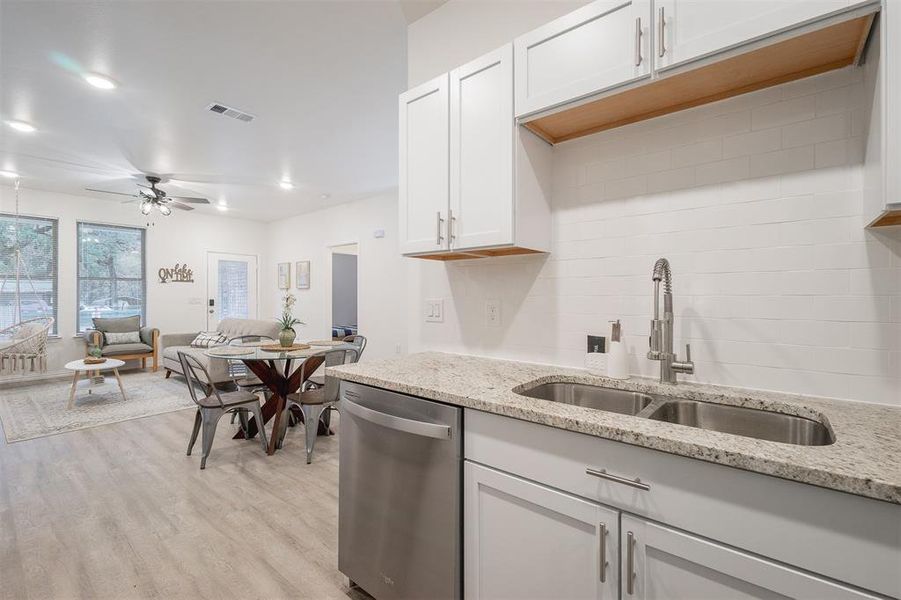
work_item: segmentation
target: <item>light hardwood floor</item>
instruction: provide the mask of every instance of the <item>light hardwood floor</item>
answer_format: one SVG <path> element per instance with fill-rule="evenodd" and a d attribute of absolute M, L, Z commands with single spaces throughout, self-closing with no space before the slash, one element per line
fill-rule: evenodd
<path fill-rule="evenodd" d="M 366 595 L 347 588 L 347 580 L 337 571 L 337 437 L 319 437 L 312 465 L 305 465 L 302 428 L 289 431 L 284 450 L 271 457 L 264 455 L 256 441 L 231 441 L 232 426 L 223 418 L 205 471 L 199 471 L 199 440 L 192 458 L 184 455 L 194 414 L 192 409 L 12 444 L 0 444 L 0 599 L 211 598 L 360 598 Z"/>

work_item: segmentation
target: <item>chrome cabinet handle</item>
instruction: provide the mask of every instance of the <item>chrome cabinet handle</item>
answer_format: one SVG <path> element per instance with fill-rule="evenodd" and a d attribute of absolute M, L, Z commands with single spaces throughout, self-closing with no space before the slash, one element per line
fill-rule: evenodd
<path fill-rule="evenodd" d="M 599 527 L 599 558 L 600 578 L 600 582 L 606 582 L 606 570 L 609 563 L 606 558 L 606 538 L 608 533 L 606 524 L 600 522 Z"/>
<path fill-rule="evenodd" d="M 663 58 L 666 52 L 665 43 L 665 13 L 664 8 L 662 5 L 659 9 L 658 24 L 658 57 Z"/>
<path fill-rule="evenodd" d="M 448 220 L 448 234 L 449 242 L 453 243 L 456 237 L 455 232 L 455 226 L 456 218 L 453 214 L 452 209 L 449 209 Z"/>
<path fill-rule="evenodd" d="M 636 576 L 634 570 L 634 552 L 635 538 L 633 532 L 627 532 L 627 594 L 630 595 L 634 595 L 634 581 Z"/>
<path fill-rule="evenodd" d="M 440 246 L 442 242 L 443 238 L 442 233 L 442 224 L 444 220 L 441 215 L 441 211 L 437 211 L 436 215 L 437 215 L 436 227 L 437 231 L 436 238 L 436 245 Z"/>
<path fill-rule="evenodd" d="M 614 482 L 619 483 L 645 491 L 650 491 L 650 485 L 643 482 L 638 478 L 634 479 L 635 480 L 608 473 L 605 469 L 598 470 L 590 467 L 586 467 L 586 474 Z"/>
<path fill-rule="evenodd" d="M 640 66 L 642 62 L 641 49 L 642 30 L 641 23 L 641 18 L 637 16 L 636 21 L 635 44 L 635 66 Z"/>

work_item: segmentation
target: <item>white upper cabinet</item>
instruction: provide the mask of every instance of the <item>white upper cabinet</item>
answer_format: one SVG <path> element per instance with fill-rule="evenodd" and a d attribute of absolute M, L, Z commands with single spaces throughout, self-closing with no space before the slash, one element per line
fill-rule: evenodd
<path fill-rule="evenodd" d="M 650 60 L 651 5 L 649 0 L 598 0 L 520 37 L 515 40 L 516 117 L 534 113 L 580 97 L 606 90 L 651 75 Z"/>
<path fill-rule="evenodd" d="M 447 249 L 448 183 L 448 138 L 449 134 L 448 111 L 448 75 L 444 74 L 400 95 L 399 100 L 399 242 L 402 253 L 430 252 Z"/>
<path fill-rule="evenodd" d="M 826 600 L 875 599 L 876 596 L 861 592 L 817 576 L 639 518 L 623 514 L 621 522 L 621 556 L 622 598 L 640 600 L 669 600 L 677 598 L 772 599 L 787 598 Z M 780 535 L 779 529 L 773 529 L 773 536 Z"/>
<path fill-rule="evenodd" d="M 509 598 L 588 600 L 612 600 L 618 597 L 618 533 L 619 513 L 574 496 L 467 461 L 464 466 L 464 597 L 470 600 Z"/>
<path fill-rule="evenodd" d="M 847 8 L 852 2 L 843 0 L 655 0 L 655 52 L 656 68 L 661 70 L 710 55 L 805 23 L 834 11 Z"/>
<path fill-rule="evenodd" d="M 400 248 L 402 254 L 437 260 L 448 260 L 546 252 L 550 245 L 550 190 L 552 148 L 530 132 L 516 126 L 513 110 L 513 47 L 510 43 L 433 80 L 401 94 L 399 105 L 399 206 Z"/>
<path fill-rule="evenodd" d="M 514 190 L 514 171 L 513 66 L 512 45 L 505 46 L 450 72 L 450 189 L 449 235 L 451 250 L 513 244 Z"/>

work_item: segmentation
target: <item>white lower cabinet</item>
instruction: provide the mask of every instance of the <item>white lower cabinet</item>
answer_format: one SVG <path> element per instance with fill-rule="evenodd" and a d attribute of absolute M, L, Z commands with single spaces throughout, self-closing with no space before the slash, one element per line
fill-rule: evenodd
<path fill-rule="evenodd" d="M 647 600 L 766 599 L 789 598 L 819 600 L 877 598 L 872 596 L 818 577 L 723 545 L 623 513 L 621 520 L 621 565 L 622 597 L 626 599 Z"/>
<path fill-rule="evenodd" d="M 584 499 L 467 461 L 464 467 L 464 597 L 468 599 L 613 599 L 618 597 L 618 534 L 619 512 Z"/>

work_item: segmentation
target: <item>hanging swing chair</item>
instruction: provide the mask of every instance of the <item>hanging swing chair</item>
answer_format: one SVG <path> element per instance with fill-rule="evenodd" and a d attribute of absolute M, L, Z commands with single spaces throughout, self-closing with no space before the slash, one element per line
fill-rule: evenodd
<path fill-rule="evenodd" d="M 22 277 L 26 279 L 31 289 L 31 293 L 38 301 L 41 307 L 40 312 L 52 315 L 52 310 L 37 291 L 22 257 L 19 235 L 19 179 L 15 183 L 15 241 L 11 250 L 2 249 L 4 256 L 8 252 L 15 261 L 15 269 L 13 277 L 6 277 L 0 284 L 0 296 L 1 298 L 9 281 L 13 280 L 15 299 L 15 304 L 13 308 L 13 324 L 0 331 L 0 374 L 10 373 L 45 372 L 47 368 L 47 342 L 54 320 L 52 316 L 42 316 L 22 321 Z"/>

